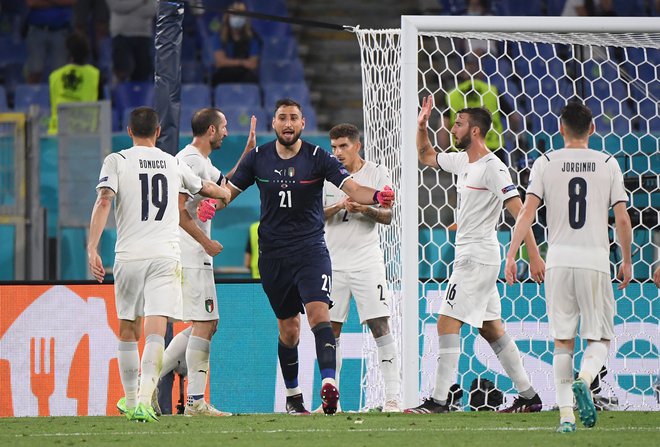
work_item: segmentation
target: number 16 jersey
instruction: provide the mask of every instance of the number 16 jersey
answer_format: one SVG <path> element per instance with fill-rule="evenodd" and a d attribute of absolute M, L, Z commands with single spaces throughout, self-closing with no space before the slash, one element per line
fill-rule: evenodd
<path fill-rule="evenodd" d="M 110 188 L 116 193 L 115 208 L 115 215 L 117 227 L 116 260 L 127 261 L 157 258 L 170 258 L 180 260 L 178 194 L 182 186 L 193 193 L 199 192 L 202 187 L 202 180 L 195 175 L 185 163 L 180 164 L 176 158 L 155 147 L 136 146 L 107 156 L 103 163 L 97 188 Z"/>
<path fill-rule="evenodd" d="M 608 212 L 609 208 L 620 202 L 627 202 L 628 198 L 624 186 L 623 177 L 617 161 L 608 154 L 588 149 L 561 149 L 545 154 L 534 162 L 531 173 L 527 193 L 536 196 L 545 202 L 549 241 L 546 263 L 546 268 L 561 267 L 591 269 L 609 274 L 609 257 Z"/>

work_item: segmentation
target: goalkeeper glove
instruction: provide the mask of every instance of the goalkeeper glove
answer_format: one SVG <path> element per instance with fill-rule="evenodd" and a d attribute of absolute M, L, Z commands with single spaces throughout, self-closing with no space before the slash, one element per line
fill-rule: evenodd
<path fill-rule="evenodd" d="M 197 216 L 201 222 L 205 222 L 208 220 L 213 218 L 216 211 L 216 206 L 215 208 L 216 200 L 214 199 L 203 199 L 199 204 L 197 210 Z"/>
<path fill-rule="evenodd" d="M 382 191 L 377 190 L 374 194 L 373 200 L 375 204 L 379 204 L 383 207 L 391 207 L 394 201 L 395 195 L 394 191 L 388 186 L 385 186 Z"/>

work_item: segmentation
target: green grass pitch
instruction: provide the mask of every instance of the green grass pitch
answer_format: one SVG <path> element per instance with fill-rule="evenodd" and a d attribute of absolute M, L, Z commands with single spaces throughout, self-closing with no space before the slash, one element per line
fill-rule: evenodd
<path fill-rule="evenodd" d="M 56 417 L 0 419 L 0 446 L 67 446 L 74 445 L 95 446 L 106 445 L 129 446 L 176 446 L 187 447 L 220 445 L 225 446 L 380 446 L 384 447 L 415 446 L 472 446 L 476 447 L 517 446 L 660 446 L 660 414 L 656 412 L 600 412 L 597 426 L 592 429 L 581 428 L 579 421 L 577 433 L 559 434 L 554 432 L 558 421 L 558 412 L 545 412 L 532 414 L 465 413 L 440 415 L 414 415 L 371 413 L 344 413 L 333 416 L 316 415 L 305 417 L 296 417 L 279 414 L 239 415 L 224 418 L 169 416 L 162 417 L 159 423 L 131 423 L 120 417 Z"/>

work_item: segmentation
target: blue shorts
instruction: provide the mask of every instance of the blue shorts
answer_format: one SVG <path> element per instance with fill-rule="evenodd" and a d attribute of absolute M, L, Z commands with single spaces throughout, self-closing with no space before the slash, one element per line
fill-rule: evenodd
<path fill-rule="evenodd" d="M 275 314 L 278 319 L 285 319 L 295 316 L 300 313 L 304 313 L 304 305 L 310 302 L 319 301 L 330 304 L 330 296 L 332 276 L 332 268 L 328 251 L 324 248 L 323 250 L 294 257 L 264 259 L 261 255 L 258 261 L 263 289 L 269 299 L 270 304 Z"/>

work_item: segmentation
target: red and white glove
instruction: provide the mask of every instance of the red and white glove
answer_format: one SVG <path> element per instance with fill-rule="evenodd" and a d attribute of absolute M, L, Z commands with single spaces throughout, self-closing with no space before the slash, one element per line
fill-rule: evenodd
<path fill-rule="evenodd" d="M 199 204 L 197 210 L 197 216 L 201 222 L 205 222 L 210 219 L 214 217 L 216 210 L 215 203 L 216 205 L 216 199 L 203 199 Z"/>
<path fill-rule="evenodd" d="M 374 195 L 374 203 L 378 203 L 382 207 L 390 208 L 394 201 L 395 197 L 395 193 L 389 186 L 385 186 L 382 191 L 376 191 Z"/>

